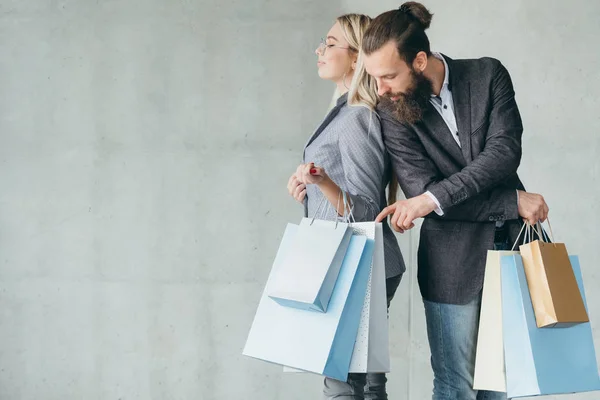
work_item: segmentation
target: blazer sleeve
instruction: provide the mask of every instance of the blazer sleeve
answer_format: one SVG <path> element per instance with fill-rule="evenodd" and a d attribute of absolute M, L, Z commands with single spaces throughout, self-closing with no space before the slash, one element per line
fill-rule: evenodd
<path fill-rule="evenodd" d="M 380 199 L 384 177 L 386 162 L 384 145 L 381 130 L 381 125 L 377 114 L 365 107 L 359 106 L 350 106 L 350 113 L 348 117 L 343 119 L 339 135 L 338 142 L 345 182 L 337 184 L 344 186 L 352 205 L 352 213 L 356 221 L 373 221 L 381 210 Z"/>
<path fill-rule="evenodd" d="M 428 189 L 438 200 L 443 210 L 456 205 L 478 194 L 486 191 L 502 183 L 504 179 L 517 171 L 522 156 L 521 138 L 523 130 L 522 122 L 516 102 L 512 82 L 507 70 L 499 61 L 495 61 L 495 69 L 493 75 L 491 87 L 492 103 L 484 148 L 482 152 L 465 168 L 449 177 L 438 181 L 430 185 Z"/>

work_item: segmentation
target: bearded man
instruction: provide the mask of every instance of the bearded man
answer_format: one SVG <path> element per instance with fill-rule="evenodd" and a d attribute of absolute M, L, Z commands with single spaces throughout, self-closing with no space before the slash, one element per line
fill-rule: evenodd
<path fill-rule="evenodd" d="M 378 222 L 392 214 L 391 225 L 396 231 L 403 232 L 413 227 L 415 219 L 423 217 L 418 254 L 418 280 L 424 303 L 434 379 L 433 400 L 506 399 L 506 394 L 473 390 L 474 363 L 486 256 L 489 249 L 505 249 L 517 239 L 523 219 L 533 224 L 546 219 L 549 209 L 542 196 L 526 192 L 517 174 L 522 154 L 521 139 L 523 128 L 510 76 L 505 67 L 496 59 L 455 60 L 430 50 L 430 44 L 425 31 L 431 23 L 432 15 L 421 3 L 409 2 L 374 19 L 365 34 L 362 46 L 364 69 L 375 78 L 380 98 L 378 108 L 385 144 L 390 155 L 398 181 L 407 198 L 388 207 L 378 216 Z"/>

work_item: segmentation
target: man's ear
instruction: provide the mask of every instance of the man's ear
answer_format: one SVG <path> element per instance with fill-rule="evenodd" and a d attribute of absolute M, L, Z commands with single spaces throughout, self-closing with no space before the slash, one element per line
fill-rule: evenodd
<path fill-rule="evenodd" d="M 417 71 L 423 72 L 426 68 L 427 67 L 428 59 L 427 55 L 424 51 L 420 51 L 416 56 L 413 62 L 413 69 Z"/>

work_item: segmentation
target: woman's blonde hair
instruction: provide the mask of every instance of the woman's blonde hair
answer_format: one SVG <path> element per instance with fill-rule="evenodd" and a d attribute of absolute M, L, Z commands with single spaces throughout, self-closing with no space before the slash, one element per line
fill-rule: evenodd
<path fill-rule="evenodd" d="M 348 104 L 351 106 L 363 106 L 374 112 L 378 101 L 377 88 L 375 79 L 368 75 L 364 67 L 362 47 L 362 42 L 364 35 L 372 20 L 369 16 L 361 14 L 345 14 L 335 20 L 340 24 L 345 38 L 348 43 L 351 50 L 358 53 L 358 57 L 351 85 L 348 94 Z M 388 187 L 388 203 L 392 204 L 396 201 L 398 190 L 398 182 L 395 173 L 392 173 L 392 177 Z M 340 94 L 335 90 L 333 101 L 333 105 Z"/>
<path fill-rule="evenodd" d="M 368 27 L 372 20 L 369 16 L 361 14 L 346 14 L 337 18 L 336 22 L 340 24 L 345 38 L 349 45 L 350 50 L 358 54 L 358 58 L 354 74 L 348 94 L 348 105 L 355 105 L 364 106 L 373 111 L 377 103 L 377 90 L 375 80 L 365 72 L 363 64 L 361 48 L 362 39 Z M 333 105 L 340 95 L 336 88 L 333 98 Z"/>

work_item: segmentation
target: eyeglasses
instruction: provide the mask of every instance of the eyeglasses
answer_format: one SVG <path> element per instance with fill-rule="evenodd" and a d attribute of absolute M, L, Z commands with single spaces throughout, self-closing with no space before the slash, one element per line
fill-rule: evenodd
<path fill-rule="evenodd" d="M 324 56 L 328 48 L 336 48 L 345 49 L 353 51 L 355 49 L 353 49 L 349 47 L 345 47 L 337 45 L 331 44 L 327 44 L 324 38 L 322 38 L 320 43 L 317 49 L 317 52 L 322 56 Z"/>

